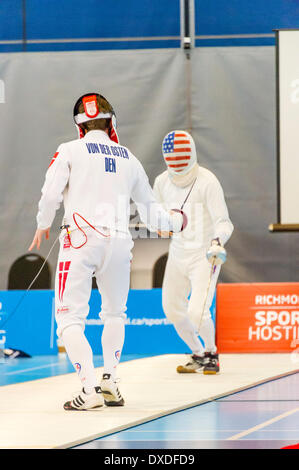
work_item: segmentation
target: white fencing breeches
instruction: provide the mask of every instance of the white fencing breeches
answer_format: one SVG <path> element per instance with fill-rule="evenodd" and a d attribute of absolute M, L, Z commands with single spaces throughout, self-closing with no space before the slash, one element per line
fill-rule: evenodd
<path fill-rule="evenodd" d="M 89 302 L 92 286 L 92 277 L 95 275 L 102 300 L 102 307 L 100 315 L 103 321 L 109 318 L 125 318 L 126 305 L 130 280 L 130 262 L 132 257 L 131 252 L 133 245 L 132 239 L 128 236 L 108 238 L 103 238 L 91 229 L 86 229 L 89 241 L 81 249 L 71 248 L 65 237 L 61 238 L 55 285 L 55 316 L 57 324 L 57 333 L 59 337 L 67 326 L 76 324 L 81 325 L 84 331 L 85 320 L 89 312 Z M 72 244 L 77 247 L 83 240 L 74 231 L 71 236 Z"/>
<path fill-rule="evenodd" d="M 181 337 L 188 345 L 192 351 L 200 352 L 200 345 L 198 341 L 198 350 L 196 351 L 194 337 L 199 334 L 203 340 L 207 351 L 215 351 L 215 330 L 213 321 L 211 317 L 210 311 L 220 270 L 220 266 L 217 266 L 214 271 L 210 283 L 211 269 L 211 265 L 206 258 L 205 253 L 192 250 L 188 250 L 170 249 L 164 277 L 162 292 L 163 309 L 167 317 L 174 325 L 178 333 Z M 209 281 L 210 286 L 208 291 Z"/>

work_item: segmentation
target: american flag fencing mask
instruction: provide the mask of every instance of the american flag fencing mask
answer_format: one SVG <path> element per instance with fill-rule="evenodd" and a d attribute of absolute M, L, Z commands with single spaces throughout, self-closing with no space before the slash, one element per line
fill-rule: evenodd
<path fill-rule="evenodd" d="M 190 170 L 192 169 L 197 162 L 196 149 L 194 141 L 192 137 L 189 133 L 185 131 L 176 130 L 170 132 L 164 137 L 162 145 L 162 150 L 163 156 L 169 172 L 173 175 L 177 175 L 177 176 L 186 174 Z"/>

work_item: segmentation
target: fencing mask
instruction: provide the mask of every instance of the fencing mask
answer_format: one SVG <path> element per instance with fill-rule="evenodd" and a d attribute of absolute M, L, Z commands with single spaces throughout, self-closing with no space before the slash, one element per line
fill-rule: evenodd
<path fill-rule="evenodd" d="M 99 119 L 105 119 L 109 120 L 109 136 L 115 143 L 119 143 L 119 140 L 116 129 L 116 116 L 114 111 L 112 107 L 108 101 L 101 95 L 97 93 L 87 93 L 79 98 L 74 106 L 73 115 L 76 127 L 77 127 L 79 138 L 84 138 L 84 131 L 81 125 L 89 121 L 93 121 Z"/>
<path fill-rule="evenodd" d="M 179 130 L 169 132 L 164 138 L 162 145 L 162 151 L 164 159 L 168 169 L 169 175 L 173 183 L 182 187 L 186 186 L 192 182 L 196 176 L 198 170 L 196 150 L 195 144 L 193 138 L 188 132 Z"/>

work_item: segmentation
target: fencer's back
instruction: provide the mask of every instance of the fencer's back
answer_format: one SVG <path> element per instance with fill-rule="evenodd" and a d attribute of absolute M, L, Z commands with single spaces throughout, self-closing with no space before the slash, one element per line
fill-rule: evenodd
<path fill-rule="evenodd" d="M 113 227 L 116 225 L 127 226 L 129 204 L 132 191 L 138 177 L 137 159 L 127 148 L 113 142 L 104 131 L 89 131 L 83 139 L 72 141 L 64 144 L 64 151 L 68 156 L 70 171 L 69 180 L 64 192 L 65 220 L 72 225 L 72 215 L 76 211 L 94 225 Z"/>

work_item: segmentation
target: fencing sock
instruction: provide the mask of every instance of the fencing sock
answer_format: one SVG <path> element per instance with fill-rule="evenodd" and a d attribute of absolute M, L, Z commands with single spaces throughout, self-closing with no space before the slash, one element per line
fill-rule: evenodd
<path fill-rule="evenodd" d="M 75 325 L 71 325 L 63 330 L 62 339 L 69 358 L 77 372 L 80 380 L 84 389 L 84 392 L 88 394 L 93 392 L 97 383 L 96 379 L 96 375 L 93 363 L 93 357 L 92 350 L 84 334 L 82 327 L 76 324 Z"/>
<path fill-rule="evenodd" d="M 191 321 L 187 316 L 184 319 L 174 325 L 177 332 L 183 341 L 188 345 L 191 350 L 193 354 L 200 355 L 204 355 L 204 349 L 197 335 L 196 329 Z"/>
<path fill-rule="evenodd" d="M 215 343 L 215 328 L 214 323 L 211 317 L 205 319 L 203 319 L 199 332 L 199 333 L 203 340 L 205 344 L 205 349 L 207 352 L 216 353 L 217 349 Z"/>
<path fill-rule="evenodd" d="M 124 341 L 125 333 L 124 319 L 120 317 L 107 317 L 104 323 L 104 327 L 102 335 L 102 343 L 104 363 L 104 373 L 110 374 L 114 380 L 116 377 L 116 368 L 119 362 Z"/>

